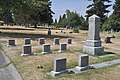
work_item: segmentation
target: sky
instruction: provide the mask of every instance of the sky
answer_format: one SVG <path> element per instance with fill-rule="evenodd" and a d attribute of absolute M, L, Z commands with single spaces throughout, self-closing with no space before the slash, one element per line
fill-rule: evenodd
<path fill-rule="evenodd" d="M 51 7 L 52 11 L 56 14 L 53 15 L 53 19 L 59 19 L 59 16 L 64 14 L 67 8 L 68 9 L 71 11 L 78 11 L 76 12 L 80 14 L 78 15 L 82 15 L 85 16 L 87 8 L 86 7 L 92 3 L 92 1 L 86 0 L 49 0 L 52 1 L 52 6 Z M 112 11 L 112 7 L 109 7 L 111 8 L 107 8 L 111 11 L 109 14 L 110 15 L 111 14 L 113 10 Z M 112 2 L 111 1 L 112 5 L 115 1 L 116 0 L 111 0 Z"/>

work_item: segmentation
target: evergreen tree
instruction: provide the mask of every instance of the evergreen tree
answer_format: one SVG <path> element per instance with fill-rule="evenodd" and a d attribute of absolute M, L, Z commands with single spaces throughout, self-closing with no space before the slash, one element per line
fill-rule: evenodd
<path fill-rule="evenodd" d="M 112 14 L 108 19 L 103 26 L 103 30 L 111 30 L 112 29 L 116 31 L 120 31 L 120 0 L 116 0 L 114 5 L 113 8 L 114 10 Z"/>
<path fill-rule="evenodd" d="M 86 16 L 88 21 L 88 18 L 94 14 L 95 14 L 100 17 L 101 21 L 100 19 L 101 23 L 104 23 L 107 18 L 106 13 L 107 15 L 110 11 L 106 9 L 112 5 L 106 4 L 104 3 L 106 2 L 110 3 L 112 1 L 108 0 L 93 0 L 93 3 L 86 8 L 88 8 L 90 9 L 86 11 L 87 15 Z"/>

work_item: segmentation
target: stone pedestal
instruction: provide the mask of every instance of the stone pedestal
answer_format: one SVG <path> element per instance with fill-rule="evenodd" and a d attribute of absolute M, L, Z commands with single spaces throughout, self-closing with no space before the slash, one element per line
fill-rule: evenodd
<path fill-rule="evenodd" d="M 83 52 L 85 52 L 93 55 L 100 54 L 104 51 L 104 49 L 101 45 L 100 37 L 99 32 L 100 34 L 100 18 L 98 16 L 94 15 L 90 17 L 89 18 L 89 26 L 88 39 L 85 43 L 85 45 L 83 49 Z"/>

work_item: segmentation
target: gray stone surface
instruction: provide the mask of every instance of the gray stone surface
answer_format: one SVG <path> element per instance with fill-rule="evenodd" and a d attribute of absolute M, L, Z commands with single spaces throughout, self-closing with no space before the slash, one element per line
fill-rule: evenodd
<path fill-rule="evenodd" d="M 88 35 L 88 39 L 85 43 L 84 47 L 83 48 L 83 52 L 85 52 L 93 55 L 102 53 L 104 50 L 104 49 L 101 45 L 100 37 L 99 32 L 100 34 L 100 18 L 98 16 L 94 15 L 90 17 L 89 18 L 89 28 Z"/>
<path fill-rule="evenodd" d="M 4 52 L 3 54 L 1 50 L 0 52 L 0 80 L 22 80 L 22 79 L 18 72 L 12 64 L 11 64 L 7 67 L 2 67 L 7 64 L 8 64 L 10 60 L 8 60 L 8 57 L 4 55 Z"/>
<path fill-rule="evenodd" d="M 118 60 L 114 60 L 101 63 L 93 64 L 89 66 L 93 66 L 95 68 L 101 68 L 111 66 L 116 64 L 120 64 L 120 59 L 116 59 Z"/>
<path fill-rule="evenodd" d="M 67 49 L 67 44 L 65 43 L 60 43 L 59 50 L 58 52 L 62 53 L 60 52 L 65 52 Z"/>
<path fill-rule="evenodd" d="M 42 47 L 42 54 L 51 53 L 52 52 L 50 46 L 50 44 L 43 44 Z"/>
<path fill-rule="evenodd" d="M 72 38 L 68 38 L 67 41 L 68 44 L 72 44 Z"/>
<path fill-rule="evenodd" d="M 21 56 L 27 56 L 32 54 L 32 52 L 31 45 L 23 45 L 23 48 Z"/>
<path fill-rule="evenodd" d="M 16 45 L 15 40 L 16 39 L 12 38 L 8 40 L 7 45 L 8 46 L 15 46 Z"/>
<path fill-rule="evenodd" d="M 89 65 L 89 56 L 86 54 L 81 54 L 83 55 L 79 55 L 78 66 L 80 67 L 84 67 Z"/>
<path fill-rule="evenodd" d="M 64 70 L 66 70 L 66 58 L 55 58 L 54 61 L 54 71 L 57 72 Z"/>
<path fill-rule="evenodd" d="M 91 69 L 100 68 L 111 66 L 116 64 L 120 64 L 120 59 L 116 59 L 116 60 L 109 61 L 95 64 L 92 64 L 86 67 L 77 67 L 69 69 L 68 68 L 68 72 L 73 73 L 71 74 L 76 74 L 81 73 L 85 70 Z"/>
<path fill-rule="evenodd" d="M 24 41 L 24 45 L 30 45 L 31 43 L 31 39 L 29 38 L 25 38 Z"/>
<path fill-rule="evenodd" d="M 45 44 L 45 38 L 39 38 L 38 43 L 38 45 L 42 45 Z"/>
<path fill-rule="evenodd" d="M 52 77 L 56 77 L 54 76 L 59 75 L 67 72 L 66 67 L 66 58 L 55 58 L 54 61 L 54 70 L 49 73 L 49 75 L 51 75 Z"/>
<path fill-rule="evenodd" d="M 59 45 L 59 38 L 54 38 L 54 43 L 52 44 L 56 45 Z"/>

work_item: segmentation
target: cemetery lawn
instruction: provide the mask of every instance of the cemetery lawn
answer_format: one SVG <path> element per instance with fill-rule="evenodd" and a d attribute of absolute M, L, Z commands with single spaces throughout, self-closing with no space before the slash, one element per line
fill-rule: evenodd
<path fill-rule="evenodd" d="M 36 28 L 38 29 L 32 28 L 27 28 L 15 26 L 0 26 L 0 31 L 3 33 L 0 33 L 0 39 L 2 40 L 6 40 L 12 37 L 12 38 L 16 38 L 17 46 L 12 47 L 8 47 L 7 48 L 6 43 L 1 43 L 1 45 L 0 47 L 10 59 L 11 61 L 11 63 L 13 63 L 19 72 L 23 79 L 24 80 L 65 80 L 119 80 L 120 78 L 119 73 L 120 75 L 120 65 L 114 65 L 110 67 L 103 68 L 94 70 L 85 71 L 82 73 L 74 75 L 68 75 L 66 74 L 58 76 L 56 78 L 52 78 L 46 74 L 52 70 L 53 70 L 53 59 L 57 57 L 66 57 L 67 59 L 67 68 L 75 68 L 73 67 L 77 66 L 78 56 L 80 53 L 84 45 L 84 42 L 87 38 L 87 31 L 84 31 L 80 30 L 80 33 L 76 34 L 74 34 L 68 33 L 72 30 L 62 30 L 66 32 L 66 34 L 60 33 L 60 30 L 56 29 L 52 29 L 52 36 L 47 36 L 47 30 L 49 29 L 41 28 Z M 104 43 L 104 39 L 107 34 L 106 32 L 102 32 L 101 35 L 101 39 L 103 43 L 102 45 L 105 47 L 105 52 L 115 54 L 115 56 L 103 58 L 98 58 L 98 56 L 93 56 L 89 57 L 90 61 L 90 64 L 99 63 L 99 62 L 103 62 L 115 59 L 120 59 L 120 33 L 114 33 L 114 34 L 116 38 L 112 38 L 111 41 L 113 43 L 108 44 Z M 72 38 L 74 43 L 68 45 L 68 50 L 64 53 L 57 53 L 58 49 L 59 51 L 59 46 L 57 45 L 53 45 L 53 41 L 54 37 L 58 37 L 60 38 L 60 42 L 65 42 L 69 36 L 70 37 Z M 20 56 L 22 52 L 22 47 L 24 40 L 25 37 L 28 37 L 32 39 L 32 49 L 33 53 L 37 53 L 35 54 L 30 56 L 24 57 Z M 45 55 L 40 54 L 42 50 L 42 46 L 38 46 L 38 38 L 42 38 L 41 37 L 45 38 L 45 42 L 51 44 L 51 48 L 53 52 L 54 53 Z M 42 66 L 41 68 L 37 68 L 38 66 Z M 113 33 L 112 33 L 108 35 L 113 35 Z M 57 32 L 59 33 L 56 33 Z"/>

